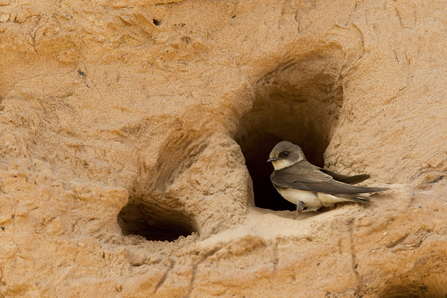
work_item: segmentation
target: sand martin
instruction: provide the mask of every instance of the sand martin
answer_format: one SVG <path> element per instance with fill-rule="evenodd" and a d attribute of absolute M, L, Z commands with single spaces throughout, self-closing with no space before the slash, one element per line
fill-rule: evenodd
<path fill-rule="evenodd" d="M 345 176 L 313 165 L 307 161 L 303 152 L 299 146 L 287 141 L 282 141 L 274 147 L 269 156 L 268 162 L 272 162 L 274 170 L 270 177 L 273 185 L 282 197 L 297 206 L 296 212 L 294 219 L 307 207 L 305 211 L 316 211 L 322 206 L 327 207 L 332 206 L 336 203 L 341 202 L 346 202 L 369 203 L 369 197 L 360 196 L 359 193 L 369 193 L 387 190 L 387 188 L 367 187 L 354 186 L 350 185 L 361 182 L 371 177 L 367 174 L 352 176 Z"/>

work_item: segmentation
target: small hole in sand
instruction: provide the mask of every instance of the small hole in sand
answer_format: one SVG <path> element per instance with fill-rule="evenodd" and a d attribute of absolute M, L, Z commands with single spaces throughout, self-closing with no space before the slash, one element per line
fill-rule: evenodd
<path fill-rule="evenodd" d="M 153 22 L 155 26 L 159 26 L 161 24 L 161 20 L 159 20 L 153 19 Z"/>
<path fill-rule="evenodd" d="M 413 283 L 401 284 L 392 284 L 387 286 L 378 296 L 379 297 L 393 298 L 414 297 L 443 297 L 447 295 L 441 291 L 437 293 L 436 289 L 430 289 L 419 281 L 418 280 L 415 284 L 413 280 Z M 387 281 L 392 283 L 396 281 L 394 281 Z"/>
<path fill-rule="evenodd" d="M 188 236 L 197 231 L 195 227 L 195 222 L 186 215 L 181 212 L 152 204 L 151 205 L 147 204 L 140 198 L 131 198 L 129 203 L 122 209 L 118 216 L 118 223 L 124 235 L 138 235 L 153 241 L 173 241 L 182 236 Z"/>
<path fill-rule="evenodd" d="M 185 207 L 177 197 L 182 193 L 176 192 L 170 192 L 169 188 L 180 173 L 187 170 L 195 161 L 195 157 L 207 147 L 207 142 L 199 138 L 200 132 L 186 132 L 179 130 L 169 135 L 160 152 L 157 162 L 153 167 L 148 167 L 142 162 L 137 180 L 129 192 L 129 202 L 121 211 L 118 216 L 118 223 L 124 235 L 140 235 L 148 240 L 173 241 L 182 236 L 187 236 L 199 231 L 193 215 L 185 211 Z"/>

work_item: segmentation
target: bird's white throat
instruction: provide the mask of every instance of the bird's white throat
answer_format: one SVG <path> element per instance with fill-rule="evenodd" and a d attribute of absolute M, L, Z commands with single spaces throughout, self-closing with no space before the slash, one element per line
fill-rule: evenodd
<path fill-rule="evenodd" d="M 291 166 L 300 161 L 304 159 L 301 157 L 300 159 L 296 161 L 292 161 L 287 159 L 282 159 L 274 161 L 272 161 L 272 164 L 275 170 L 280 170 L 287 167 Z"/>

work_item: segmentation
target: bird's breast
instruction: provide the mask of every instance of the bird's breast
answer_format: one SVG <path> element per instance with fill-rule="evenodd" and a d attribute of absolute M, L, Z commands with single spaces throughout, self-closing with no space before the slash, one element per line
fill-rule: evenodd
<path fill-rule="evenodd" d="M 317 207 L 322 206 L 322 205 L 316 193 L 312 192 L 295 189 L 291 188 L 287 188 L 275 187 L 282 197 L 288 201 L 296 205 L 298 201 L 302 201 L 307 207 Z"/>

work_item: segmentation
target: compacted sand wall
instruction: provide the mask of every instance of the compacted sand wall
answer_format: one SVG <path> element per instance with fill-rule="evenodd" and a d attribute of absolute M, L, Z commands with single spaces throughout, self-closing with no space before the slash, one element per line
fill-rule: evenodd
<path fill-rule="evenodd" d="M 446 194 L 447 140 L 447 3 L 430 1 L 255 1 L 145 1 L 141 0 L 53 1 L 0 0 L 0 297 L 444 297 L 447 293 L 447 201 Z M 373 195 L 369 206 L 348 204 L 293 218 L 293 208 L 274 191 L 268 178 L 273 168 L 265 162 L 272 147 L 283 138 L 301 145 L 310 162 L 344 174 L 369 173 L 372 178 L 363 185 L 390 187 L 389 191 Z"/>

